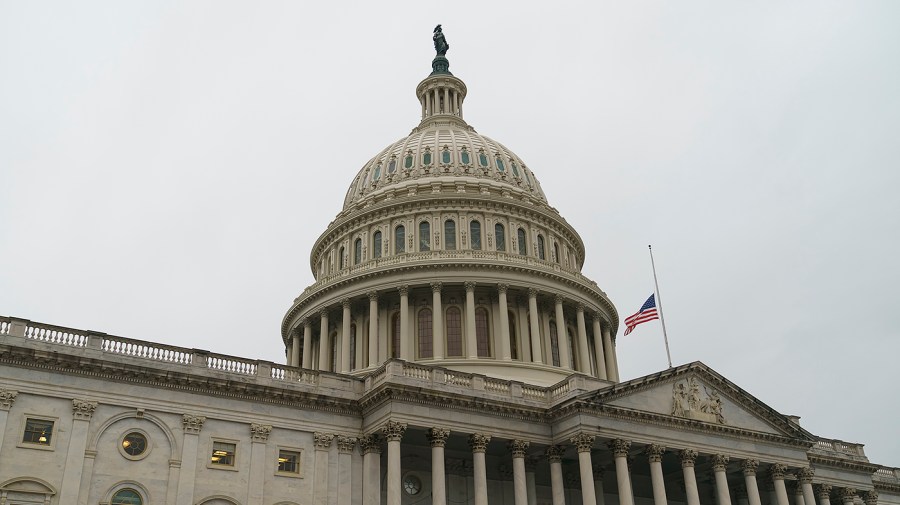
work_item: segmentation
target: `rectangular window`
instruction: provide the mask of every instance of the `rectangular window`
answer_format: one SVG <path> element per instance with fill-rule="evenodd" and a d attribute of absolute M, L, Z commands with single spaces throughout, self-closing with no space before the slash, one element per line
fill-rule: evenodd
<path fill-rule="evenodd" d="M 26 418 L 24 433 L 23 438 L 23 443 L 42 445 L 49 446 L 52 440 L 54 421 L 34 418 Z"/>
<path fill-rule="evenodd" d="M 292 474 L 296 475 L 300 473 L 300 452 L 287 450 L 279 450 L 278 461 L 278 472 L 281 473 Z"/>
<path fill-rule="evenodd" d="M 213 442 L 213 447 L 210 462 L 213 465 L 234 466 L 236 447 L 236 443 L 218 442 Z"/>

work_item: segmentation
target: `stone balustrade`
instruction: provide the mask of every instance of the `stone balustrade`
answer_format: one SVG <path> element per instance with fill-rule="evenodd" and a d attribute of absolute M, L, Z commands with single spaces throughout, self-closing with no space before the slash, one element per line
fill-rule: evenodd
<path fill-rule="evenodd" d="M 834 439 L 818 438 L 814 446 L 812 447 L 811 452 L 819 453 L 833 456 L 837 456 L 862 461 L 868 461 L 863 448 L 863 444 L 850 443 Z"/>

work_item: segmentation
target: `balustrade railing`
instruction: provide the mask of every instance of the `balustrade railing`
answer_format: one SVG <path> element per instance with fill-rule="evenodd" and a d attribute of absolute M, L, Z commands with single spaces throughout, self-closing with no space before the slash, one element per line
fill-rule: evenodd
<path fill-rule="evenodd" d="M 857 458 L 866 459 L 864 449 L 862 444 L 857 444 L 845 442 L 840 440 L 819 438 L 816 442 L 813 448 L 817 450 L 849 456 Z"/>
<path fill-rule="evenodd" d="M 247 375 L 255 375 L 257 372 L 257 366 L 256 362 L 228 356 L 212 354 L 206 356 L 207 366 L 210 369 L 240 374 Z"/>
<path fill-rule="evenodd" d="M 0 335 L 5 335 L 9 334 L 11 326 L 11 322 L 10 317 L 0 316 Z"/>
<path fill-rule="evenodd" d="M 167 345 L 133 340 L 125 338 L 112 336 L 103 336 L 101 343 L 101 350 L 108 353 L 129 356 L 157 361 L 189 365 L 192 363 L 192 351 L 185 349 Z"/>
<path fill-rule="evenodd" d="M 89 338 L 86 332 L 82 332 L 74 329 L 39 323 L 29 322 L 25 329 L 25 338 L 50 343 L 78 347 L 83 347 L 87 345 Z"/>
<path fill-rule="evenodd" d="M 276 365 L 272 367 L 271 374 L 271 378 L 274 380 L 289 382 L 294 382 L 312 385 L 317 385 L 319 376 L 318 372 L 314 371 L 291 367 L 285 367 Z"/>

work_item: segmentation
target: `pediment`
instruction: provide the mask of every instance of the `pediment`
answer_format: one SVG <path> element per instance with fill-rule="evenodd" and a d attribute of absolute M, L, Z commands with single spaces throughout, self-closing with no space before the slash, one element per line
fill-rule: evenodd
<path fill-rule="evenodd" d="M 658 420 L 669 418 L 671 422 L 683 425 L 685 420 L 746 431 L 811 440 L 811 435 L 787 418 L 709 368 L 699 361 L 646 377 L 618 384 L 613 388 L 594 393 L 587 401 L 620 410 L 652 414 Z"/>

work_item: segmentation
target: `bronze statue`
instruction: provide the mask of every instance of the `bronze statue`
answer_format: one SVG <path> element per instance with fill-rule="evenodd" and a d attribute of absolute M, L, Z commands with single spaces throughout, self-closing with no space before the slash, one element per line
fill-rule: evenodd
<path fill-rule="evenodd" d="M 433 35 L 434 46 L 437 54 L 437 56 L 444 56 L 449 48 L 449 44 L 448 44 L 444 35 L 442 31 L 441 25 L 440 24 L 435 27 Z"/>

